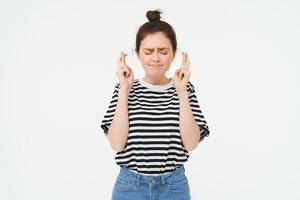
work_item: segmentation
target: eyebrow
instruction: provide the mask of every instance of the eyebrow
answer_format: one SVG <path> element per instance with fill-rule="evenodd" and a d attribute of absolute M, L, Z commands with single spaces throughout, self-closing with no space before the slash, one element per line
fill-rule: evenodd
<path fill-rule="evenodd" d="M 153 50 L 155 48 L 150 49 L 152 48 L 142 48 L 145 50 Z M 163 48 L 158 48 L 159 50 L 170 49 L 165 47 Z"/>

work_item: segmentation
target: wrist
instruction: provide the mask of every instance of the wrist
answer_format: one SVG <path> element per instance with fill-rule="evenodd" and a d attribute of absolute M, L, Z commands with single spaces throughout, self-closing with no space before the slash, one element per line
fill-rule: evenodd
<path fill-rule="evenodd" d="M 188 93 L 186 89 L 187 88 L 176 88 L 176 89 L 178 96 L 187 95 L 188 95 Z"/>
<path fill-rule="evenodd" d="M 121 85 L 120 87 L 120 91 L 125 93 L 128 94 L 129 94 L 131 87 L 128 85 Z"/>

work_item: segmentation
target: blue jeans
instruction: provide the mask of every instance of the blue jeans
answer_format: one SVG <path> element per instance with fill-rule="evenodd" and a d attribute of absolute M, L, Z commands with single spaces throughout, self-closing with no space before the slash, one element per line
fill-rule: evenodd
<path fill-rule="evenodd" d="M 129 170 L 124 166 L 120 166 L 120 171 L 117 177 L 112 193 L 112 200 L 191 200 L 189 184 L 187 178 L 185 174 L 185 170 L 182 164 L 173 171 L 163 175 L 155 176 L 143 175 Z"/>

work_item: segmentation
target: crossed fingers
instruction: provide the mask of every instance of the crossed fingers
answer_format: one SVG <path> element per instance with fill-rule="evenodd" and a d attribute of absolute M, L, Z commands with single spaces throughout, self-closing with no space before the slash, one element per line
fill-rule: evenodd
<path fill-rule="evenodd" d="M 186 52 L 182 52 L 183 57 L 182 62 L 181 68 L 180 69 L 179 76 L 181 77 L 184 72 L 188 72 L 189 70 L 190 65 L 190 61 L 188 56 Z"/>
<path fill-rule="evenodd" d="M 189 69 L 190 61 L 188 56 L 186 52 L 182 52 L 183 57 L 182 62 L 182 69 L 186 70 Z"/>
<path fill-rule="evenodd" d="M 121 52 L 121 54 L 118 60 L 118 65 L 119 69 L 123 72 L 123 75 L 125 72 L 125 76 L 128 77 L 129 77 L 131 70 L 131 68 L 126 65 L 125 57 L 129 54 L 125 54 L 124 52 Z"/>
<path fill-rule="evenodd" d="M 123 52 L 122 51 L 118 61 L 119 66 L 121 69 L 127 66 L 126 65 L 125 57 L 128 55 Z"/>

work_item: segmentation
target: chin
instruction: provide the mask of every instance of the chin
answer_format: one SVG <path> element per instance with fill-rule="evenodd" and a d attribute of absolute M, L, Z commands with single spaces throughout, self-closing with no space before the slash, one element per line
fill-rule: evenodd
<path fill-rule="evenodd" d="M 160 70 L 161 71 L 165 69 L 164 66 L 148 66 L 147 68 L 151 70 Z"/>
<path fill-rule="evenodd" d="M 151 70 L 146 73 L 150 75 L 153 77 L 158 78 L 164 76 L 165 72 L 166 71 L 155 71 Z"/>

